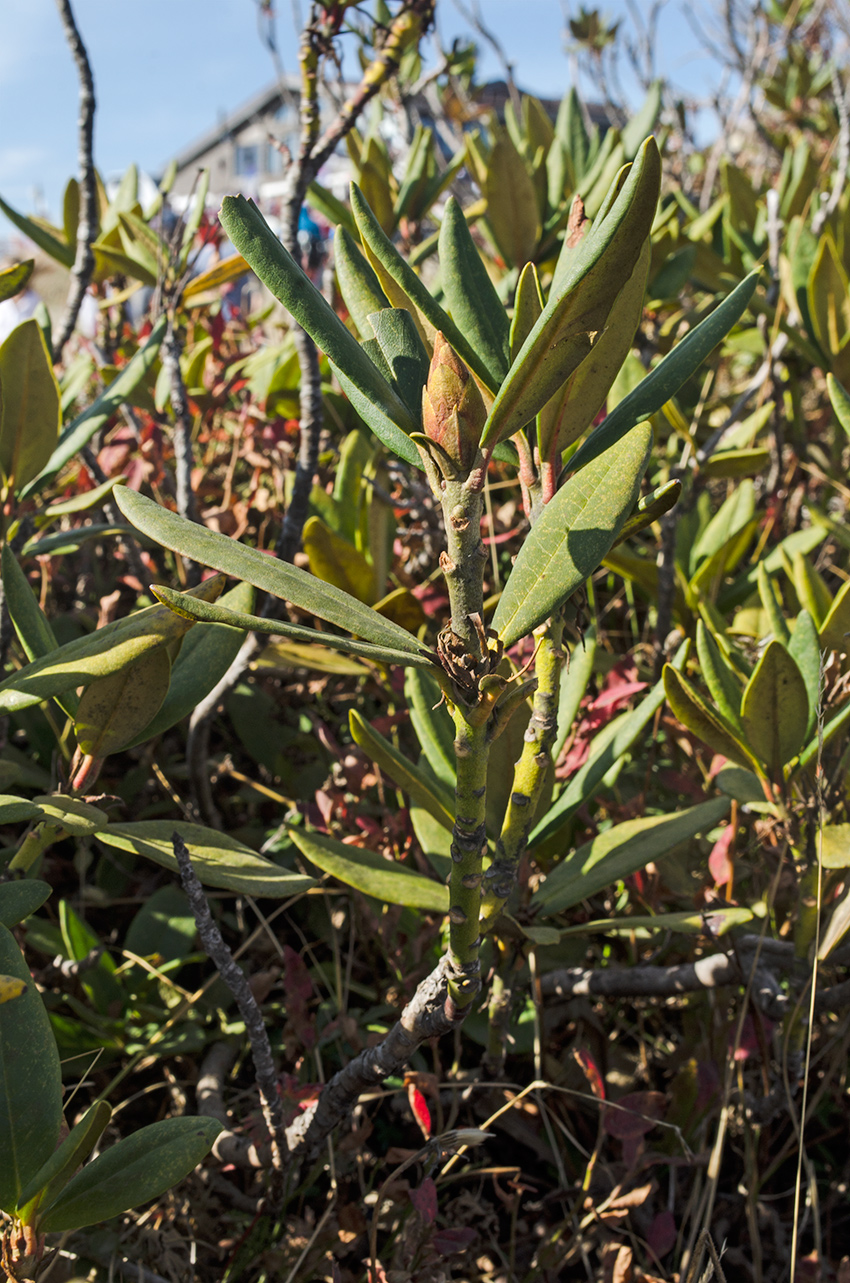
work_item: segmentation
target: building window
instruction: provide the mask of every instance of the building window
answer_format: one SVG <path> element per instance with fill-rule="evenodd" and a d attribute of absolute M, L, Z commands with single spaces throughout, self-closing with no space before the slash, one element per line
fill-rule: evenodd
<path fill-rule="evenodd" d="M 283 157 L 277 146 L 271 142 L 265 144 L 265 157 L 264 172 L 270 176 L 277 176 L 283 173 Z"/>
<path fill-rule="evenodd" d="M 259 165 L 259 149 L 257 145 L 237 145 L 235 165 L 237 175 L 244 177 L 256 176 Z"/>

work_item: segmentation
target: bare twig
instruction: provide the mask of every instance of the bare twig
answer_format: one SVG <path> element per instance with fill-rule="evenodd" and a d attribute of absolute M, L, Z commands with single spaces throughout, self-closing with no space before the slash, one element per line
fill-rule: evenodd
<path fill-rule="evenodd" d="M 212 1152 L 221 1163 L 254 1170 L 267 1168 L 269 1160 L 268 1146 L 256 1146 L 247 1136 L 238 1135 L 231 1130 L 229 1117 L 224 1104 L 224 1082 L 236 1059 L 237 1050 L 234 1044 L 219 1041 L 212 1046 L 202 1062 L 200 1074 L 196 1089 L 196 1099 L 198 1112 L 201 1116 L 214 1118 L 226 1129 L 214 1141 Z"/>
<path fill-rule="evenodd" d="M 74 330 L 81 305 L 94 270 L 94 256 L 92 245 L 97 233 L 98 217 L 96 181 L 93 154 L 93 129 L 96 104 L 93 77 L 86 49 L 75 22 L 70 0 L 57 0 L 58 10 L 77 69 L 80 86 L 78 133 L 79 194 L 79 213 L 76 252 L 65 311 L 53 349 L 53 361 L 59 361 L 64 347 Z"/>
<path fill-rule="evenodd" d="M 175 329 L 174 311 L 170 308 L 166 332 L 161 347 L 161 360 L 169 378 L 171 404 L 174 414 L 173 443 L 175 459 L 176 489 L 177 508 L 180 515 L 191 521 L 199 521 L 196 502 L 191 482 L 192 464 L 192 441 L 193 421 L 188 401 L 188 397 L 180 366 L 181 344 Z M 201 568 L 187 558 L 183 558 L 188 584 L 193 587 L 200 582 Z"/>
<path fill-rule="evenodd" d="M 269 1132 L 272 1173 L 269 1189 L 269 1204 L 272 1209 L 279 1210 L 283 1195 L 283 1180 L 288 1152 L 282 1117 L 282 1109 L 277 1087 L 277 1075 L 267 1033 L 261 1012 L 244 972 L 236 963 L 211 915 L 204 892 L 192 866 L 189 851 L 177 832 L 172 835 L 173 848 L 183 885 L 191 906 L 202 945 L 235 998 L 249 1037 L 264 1118 Z"/>

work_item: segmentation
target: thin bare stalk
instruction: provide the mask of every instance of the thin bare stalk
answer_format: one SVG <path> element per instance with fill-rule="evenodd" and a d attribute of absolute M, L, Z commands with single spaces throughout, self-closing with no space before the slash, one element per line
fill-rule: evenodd
<path fill-rule="evenodd" d="M 178 513 L 186 519 L 197 522 L 199 518 L 191 479 L 193 459 L 192 452 L 193 417 L 189 407 L 188 396 L 180 365 L 182 344 L 176 331 L 174 313 L 170 309 L 166 331 L 161 348 L 161 359 L 169 380 L 171 402 L 174 415 L 173 442 L 175 462 L 176 496 Z M 184 565 L 189 586 L 195 586 L 200 582 L 201 568 L 185 557 Z"/>
<path fill-rule="evenodd" d="M 80 87 L 78 129 L 79 210 L 76 251 L 65 310 L 53 350 L 53 362 L 59 361 L 65 345 L 74 331 L 82 302 L 94 271 L 94 256 L 92 245 L 97 233 L 98 219 L 97 193 L 93 152 L 93 132 L 96 103 L 93 76 L 86 49 L 76 24 L 70 0 L 56 0 L 67 41 L 76 64 Z"/>
<path fill-rule="evenodd" d="M 269 1040 L 261 1012 L 244 972 L 236 963 L 211 915 L 203 889 L 193 869 L 189 851 L 177 832 L 172 835 L 173 848 L 183 886 L 190 903 L 202 945 L 235 998 L 250 1041 L 263 1114 L 269 1134 L 272 1173 L 268 1195 L 270 1207 L 276 1211 L 282 1203 L 285 1168 L 288 1158 L 288 1148 L 283 1123 L 281 1103 L 277 1088 L 277 1076 Z"/>

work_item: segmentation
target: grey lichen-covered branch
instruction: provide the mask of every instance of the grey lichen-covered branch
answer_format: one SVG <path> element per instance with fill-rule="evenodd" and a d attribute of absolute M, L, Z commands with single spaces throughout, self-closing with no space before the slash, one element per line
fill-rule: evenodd
<path fill-rule="evenodd" d="M 95 260 L 92 245 L 97 234 L 98 216 L 96 179 L 93 155 L 93 134 L 96 103 L 93 76 L 86 49 L 76 24 L 70 0 L 57 0 L 57 7 L 77 69 L 80 87 L 78 134 L 79 196 L 79 212 L 75 261 L 72 267 L 68 298 L 53 350 L 53 361 L 60 361 L 64 347 L 74 330 L 82 302 L 94 271 Z"/>

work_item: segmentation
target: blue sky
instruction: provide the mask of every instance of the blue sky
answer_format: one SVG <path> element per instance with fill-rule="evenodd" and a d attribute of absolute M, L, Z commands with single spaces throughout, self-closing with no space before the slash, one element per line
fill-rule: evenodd
<path fill-rule="evenodd" d="M 95 130 L 95 158 L 101 173 L 107 177 L 123 171 L 131 161 L 151 173 L 159 173 L 172 155 L 274 79 L 270 57 L 258 37 L 255 0 L 74 0 L 75 14 L 94 69 L 98 109 Z M 57 217 L 64 184 L 76 168 L 77 80 L 53 0 L 1 0 L 0 7 L 0 195 L 18 209 L 32 212 L 39 189 L 50 216 Z M 519 86 L 542 95 L 560 96 L 569 85 L 569 64 L 564 52 L 563 11 L 560 0 L 482 0 L 485 17 L 514 62 Z M 688 0 L 670 0 L 660 28 L 659 70 L 693 93 L 705 93 L 716 73 L 685 20 L 681 6 Z M 290 0 L 278 0 L 278 34 L 285 70 L 295 71 L 297 47 Z M 438 23 L 445 42 L 468 29 L 450 0 L 438 0 Z M 482 45 L 481 79 L 495 78 L 501 74 L 496 58 Z M 622 0 L 600 4 L 602 12 L 616 18 L 623 10 Z M 12 230 L 0 215 L 0 239 Z"/>

